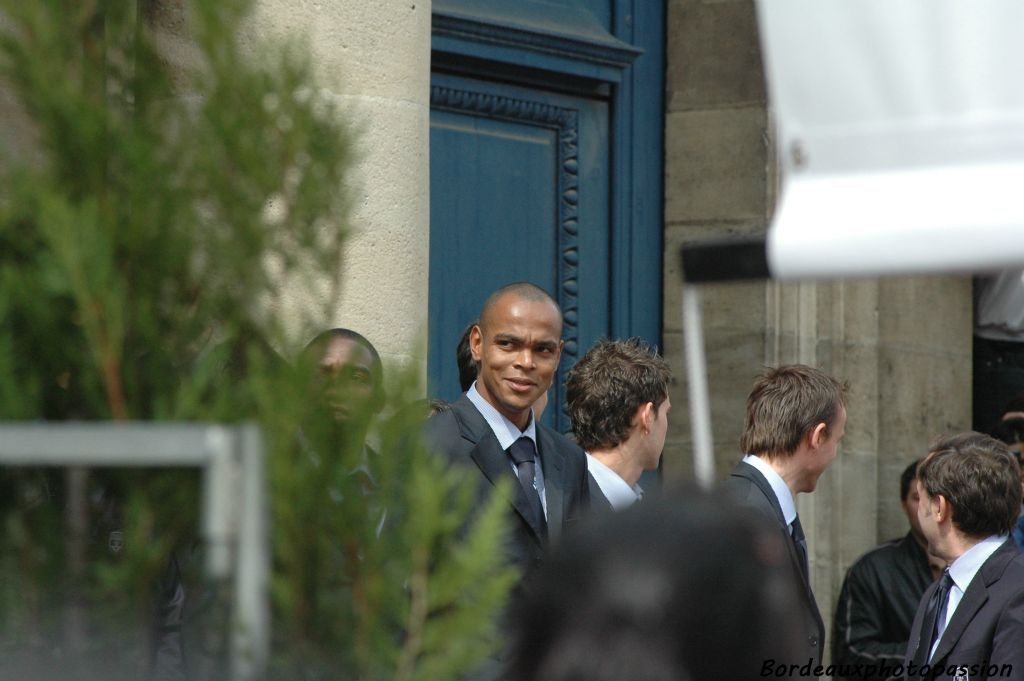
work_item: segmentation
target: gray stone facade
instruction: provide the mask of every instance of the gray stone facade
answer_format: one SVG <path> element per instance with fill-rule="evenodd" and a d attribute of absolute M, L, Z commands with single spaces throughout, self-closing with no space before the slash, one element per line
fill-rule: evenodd
<path fill-rule="evenodd" d="M 912 459 L 924 455 L 930 440 L 942 433 L 971 427 L 971 285 L 968 277 L 909 278 L 832 282 L 722 284 L 705 286 L 702 295 L 717 477 L 724 478 L 740 456 L 738 445 L 747 394 L 756 374 L 766 365 L 799 362 L 816 365 L 851 384 L 846 434 L 837 460 L 822 478 L 814 495 L 802 495 L 797 502 L 810 547 L 814 589 L 828 626 L 845 570 L 859 555 L 882 540 L 903 534 L 908 528 L 897 498 L 899 473 Z M 672 393 L 673 413 L 663 466 L 668 481 L 688 480 L 693 476 L 683 351 L 678 247 L 688 240 L 764 232 L 769 221 L 778 186 L 772 141 L 771 110 L 766 96 L 754 4 L 749 0 L 669 0 L 668 11 L 665 213 L 664 347 L 678 379 Z"/>

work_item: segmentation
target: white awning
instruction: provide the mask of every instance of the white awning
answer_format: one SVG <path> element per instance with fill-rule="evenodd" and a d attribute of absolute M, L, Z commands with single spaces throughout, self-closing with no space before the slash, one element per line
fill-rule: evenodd
<path fill-rule="evenodd" d="M 780 200 L 768 234 L 768 265 L 776 278 L 825 278 L 949 271 L 981 271 L 1024 266 L 1024 82 L 1024 2 L 1010 0 L 762 0 L 758 8 L 771 105 L 777 122 L 783 178 Z"/>

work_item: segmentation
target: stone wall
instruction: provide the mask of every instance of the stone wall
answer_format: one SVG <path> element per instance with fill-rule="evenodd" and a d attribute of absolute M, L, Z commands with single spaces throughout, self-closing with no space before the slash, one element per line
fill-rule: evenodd
<path fill-rule="evenodd" d="M 259 0 L 252 27 L 255 34 L 300 36 L 309 41 L 323 82 L 327 83 L 359 132 L 357 151 L 360 158 L 352 187 L 355 192 L 352 228 L 344 260 L 342 301 L 330 324 L 354 328 L 368 337 L 387 362 L 415 366 L 425 381 L 429 250 L 429 109 L 431 0 L 352 2 L 309 2 L 305 0 Z"/>
<path fill-rule="evenodd" d="M 738 445 L 746 397 L 754 377 L 765 365 L 799 362 L 816 365 L 851 384 L 846 434 L 837 460 L 821 478 L 816 493 L 799 495 L 798 508 L 810 544 L 813 587 L 829 630 L 839 587 L 848 567 L 859 555 L 882 540 L 903 534 L 908 528 L 898 500 L 898 477 L 908 462 L 926 453 L 928 442 L 938 433 L 970 427 L 971 299 L 968 277 L 918 278 L 859 281 L 709 285 L 702 289 L 704 324 L 717 478 L 726 476 L 740 456 Z M 690 480 L 693 474 L 680 307 L 679 245 L 688 240 L 764 232 L 771 213 L 778 185 L 753 1 L 747 0 L 670 0 L 668 7 L 665 218 L 664 347 L 679 379 L 672 392 L 673 413 L 663 466 L 667 480 Z"/>
<path fill-rule="evenodd" d="M 431 0 L 355 2 L 309 2 L 305 0 L 256 0 L 253 14 L 239 38 L 244 47 L 257 39 L 296 40 L 309 45 L 318 78 L 357 132 L 355 171 L 347 188 L 354 195 L 349 234 L 343 264 L 341 301 L 331 318 L 324 320 L 324 327 L 343 326 L 357 330 L 370 339 L 387 363 L 413 367 L 425 382 L 429 249 L 429 101 Z M 172 61 L 189 59 L 186 0 L 154 0 L 148 9 L 149 19 L 160 28 L 164 51 Z M 302 308 L 309 294 L 306 290 L 281 301 L 285 311 Z M 298 348 L 308 339 L 294 338 Z M 6 108 L 0 95 L 0 112 Z"/>

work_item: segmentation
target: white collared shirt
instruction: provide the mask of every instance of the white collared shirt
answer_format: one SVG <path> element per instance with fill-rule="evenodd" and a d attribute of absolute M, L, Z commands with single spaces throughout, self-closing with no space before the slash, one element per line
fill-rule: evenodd
<path fill-rule="evenodd" d="M 770 485 L 780 505 L 787 526 L 792 533 L 792 522 L 798 517 L 792 493 L 780 475 L 763 459 L 757 456 L 747 454 L 741 461 L 753 466 L 764 476 Z"/>
<path fill-rule="evenodd" d="M 612 469 L 589 453 L 586 453 L 588 470 L 615 511 L 623 510 L 642 499 L 643 490 L 638 484 L 630 485 Z"/>
<path fill-rule="evenodd" d="M 477 390 L 475 381 L 467 392 L 467 397 L 482 415 L 496 437 L 501 448 L 507 451 L 511 445 L 521 437 L 525 436 L 533 441 L 535 452 L 539 451 L 536 434 L 536 424 L 531 410 L 528 424 L 526 429 L 522 431 L 481 396 Z M 542 465 L 538 457 L 535 453 L 535 475 L 534 486 L 539 496 L 546 519 L 547 515 L 546 498 Z M 513 473 L 517 473 L 516 465 L 510 458 L 509 462 Z"/>
<path fill-rule="evenodd" d="M 949 567 L 949 572 L 953 582 L 948 598 L 948 603 L 944 619 L 939 625 L 938 634 L 929 654 L 929 661 L 936 651 L 946 627 L 950 621 L 965 592 L 981 567 L 991 556 L 1007 539 L 1009 535 L 992 535 L 979 542 L 959 556 Z"/>

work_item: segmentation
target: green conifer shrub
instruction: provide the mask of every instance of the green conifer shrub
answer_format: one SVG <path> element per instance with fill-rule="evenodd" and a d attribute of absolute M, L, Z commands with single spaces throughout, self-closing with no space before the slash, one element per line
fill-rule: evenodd
<path fill-rule="evenodd" d="M 406 371 L 391 377 L 388 403 L 373 427 L 377 455 L 367 457 L 361 443 L 321 422 L 309 388 L 315 367 L 294 359 L 299 344 L 321 329 L 336 307 L 349 198 L 352 139 L 330 92 L 315 81 L 309 50 L 300 42 L 238 44 L 251 4 L 245 0 L 81 0 L 0 0 L 0 83 L 27 118 L 21 152 L 8 147 L 0 160 L 0 421 L 257 421 L 268 448 L 272 561 L 273 646 L 269 679 L 455 679 L 499 647 L 495 621 L 514 576 L 502 563 L 503 511 L 498 499 L 470 519 L 474 501 L 465 480 L 427 453 L 415 435 L 426 413 L 415 401 L 421 389 Z M 214 604 L 185 625 L 209 644 L 212 670 L 234 621 L 220 607 L 219 587 L 195 580 L 198 489 L 193 471 L 2 470 L 0 500 L 5 540 L 0 551 L 0 666 L 28 678 L 53 663 L 65 678 L 143 678 L 149 673 L 154 594 L 173 555 L 179 557 L 192 601 L 209 592 Z M 188 59 L 172 61 L 153 28 L 157 16 L 182 5 L 188 10 Z M 101 531 L 108 514 L 123 528 L 124 550 L 111 556 Z M 297 294 L 311 303 L 299 310 L 280 305 Z M 352 473 L 362 464 L 373 482 Z"/>

